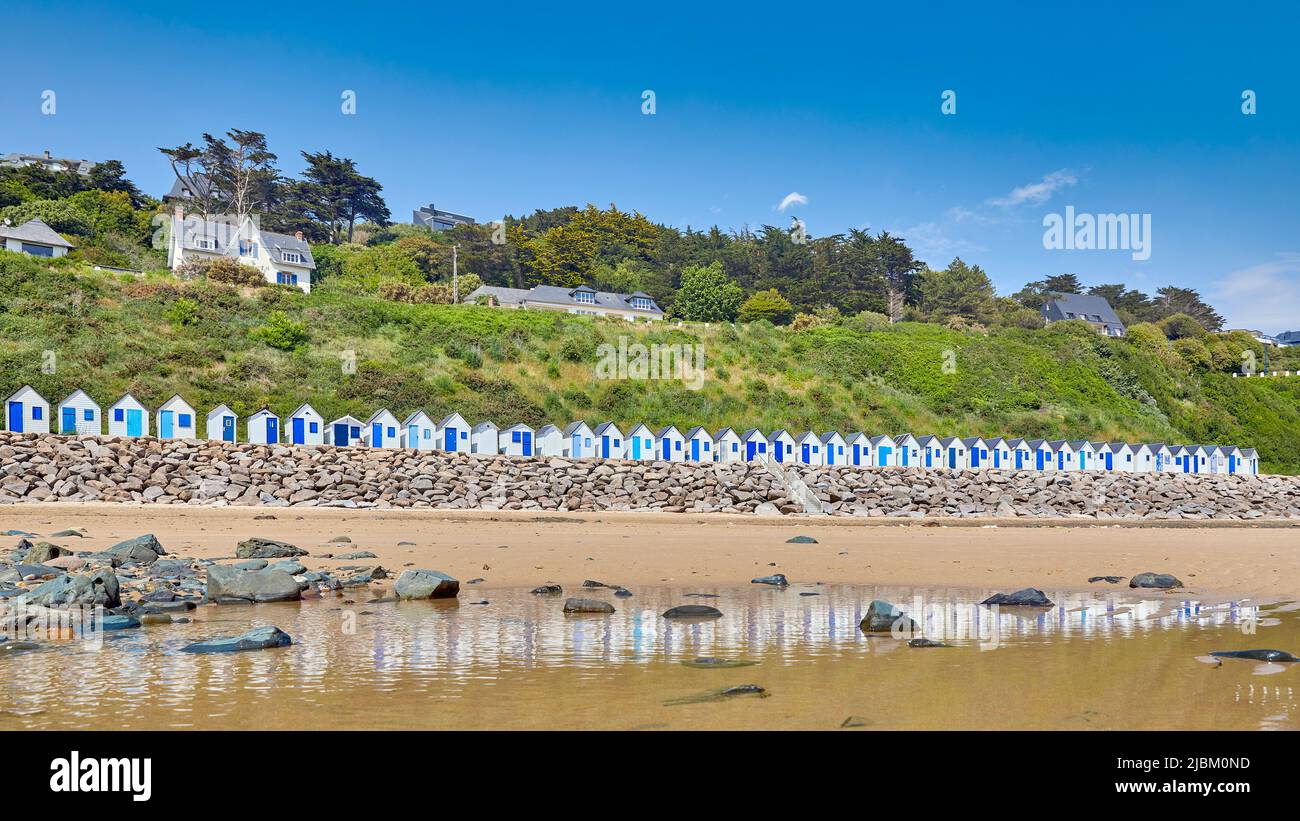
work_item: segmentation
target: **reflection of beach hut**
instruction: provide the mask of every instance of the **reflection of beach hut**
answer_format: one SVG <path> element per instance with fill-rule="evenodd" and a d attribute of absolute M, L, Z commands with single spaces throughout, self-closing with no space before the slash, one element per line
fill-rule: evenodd
<path fill-rule="evenodd" d="M 511 456 L 532 456 L 534 452 L 534 430 L 526 424 L 519 423 L 499 432 L 499 453 Z"/>
<path fill-rule="evenodd" d="M 744 459 L 748 462 L 768 458 L 768 440 L 758 429 L 748 429 L 740 436 L 745 455 Z"/>
<path fill-rule="evenodd" d="M 685 457 L 684 446 L 684 438 L 678 429 L 672 424 L 659 430 L 656 434 L 656 449 L 660 460 L 674 462 L 684 461 Z"/>
<path fill-rule="evenodd" d="M 327 424 L 325 432 L 325 444 L 341 447 L 360 444 L 362 422 L 351 415 L 346 415 Z"/>
<path fill-rule="evenodd" d="M 852 432 L 845 438 L 846 446 L 846 463 L 853 466 L 872 466 L 870 438 L 863 432 Z"/>
<path fill-rule="evenodd" d="M 768 452 L 771 458 L 778 462 L 794 462 L 797 458 L 795 452 L 795 439 L 786 429 L 780 429 L 773 432 L 767 439 L 769 447 Z"/>
<path fill-rule="evenodd" d="M 871 436 L 869 440 L 874 456 L 874 466 L 879 467 L 893 467 L 898 465 L 896 450 L 896 445 L 892 437 L 888 435 Z"/>
<path fill-rule="evenodd" d="M 404 448 L 416 450 L 434 450 L 436 441 L 434 436 L 436 427 L 432 419 L 423 410 L 416 410 L 410 414 L 402 421 L 400 431 L 401 444 Z"/>
<path fill-rule="evenodd" d="M 497 425 L 490 421 L 485 421 L 474 426 L 471 432 L 471 453 L 490 455 L 499 454 L 499 430 Z"/>
<path fill-rule="evenodd" d="M 250 416 L 247 421 L 248 435 L 248 441 L 253 444 L 278 444 L 280 433 L 280 418 L 267 408 L 263 408 Z"/>
<path fill-rule="evenodd" d="M 6 404 L 6 429 L 16 434 L 25 432 L 46 434 L 50 432 L 49 422 L 50 408 L 48 401 L 29 385 L 24 385 L 9 397 Z"/>
<path fill-rule="evenodd" d="M 161 406 L 156 414 L 157 434 L 158 438 L 163 440 L 178 439 L 196 439 L 196 413 L 193 407 L 178 395 L 174 395 Z"/>
<path fill-rule="evenodd" d="M 712 434 L 702 426 L 695 426 L 688 431 L 685 438 L 687 458 L 693 462 L 710 462 L 714 460 Z"/>
<path fill-rule="evenodd" d="M 76 389 L 58 404 L 57 415 L 59 422 L 59 433 L 64 434 L 87 435 L 101 435 L 103 431 L 101 408 L 84 390 Z"/>
<path fill-rule="evenodd" d="M 720 462 L 742 461 L 743 457 L 741 438 L 732 428 L 727 427 L 720 430 L 713 437 L 713 445 L 714 460 Z"/>
<path fill-rule="evenodd" d="M 895 462 L 897 466 L 906 467 L 919 466 L 920 462 L 918 440 L 910 434 L 906 433 L 894 438 L 896 451 Z"/>
<path fill-rule="evenodd" d="M 400 423 L 394 414 L 385 408 L 377 411 L 362 425 L 361 436 L 362 444 L 375 449 L 391 449 L 400 447 L 401 443 L 399 435 Z"/>
<path fill-rule="evenodd" d="M 303 403 L 289 415 L 290 427 L 290 443 L 296 445 L 314 446 L 324 444 L 325 440 L 325 426 L 323 418 L 309 403 Z"/>
<path fill-rule="evenodd" d="M 828 466 L 841 466 L 846 464 L 845 439 L 837 432 L 833 431 L 822 435 L 820 439 L 824 463 Z"/>
<path fill-rule="evenodd" d="M 206 416 L 205 433 L 207 439 L 232 443 L 237 442 L 237 414 L 224 403 L 211 410 Z"/>
<path fill-rule="evenodd" d="M 627 435 L 625 451 L 626 457 L 633 460 L 652 461 L 656 459 L 655 448 L 655 434 L 645 423 L 638 423 Z"/>
<path fill-rule="evenodd" d="M 563 432 L 565 448 L 564 455 L 571 458 L 587 458 L 595 455 L 594 440 L 594 433 L 584 421 L 578 421 L 568 424 Z"/>
<path fill-rule="evenodd" d="M 599 425 L 594 431 L 598 456 L 604 459 L 624 459 L 624 437 L 621 431 L 614 422 L 608 421 Z"/>
<path fill-rule="evenodd" d="M 109 408 L 109 435 L 121 437 L 140 437 L 145 436 L 149 428 L 149 411 L 143 404 L 132 395 L 128 393 Z"/>
<path fill-rule="evenodd" d="M 560 429 L 552 424 L 547 424 L 536 431 L 534 443 L 537 456 L 558 457 L 563 455 L 564 438 Z"/>

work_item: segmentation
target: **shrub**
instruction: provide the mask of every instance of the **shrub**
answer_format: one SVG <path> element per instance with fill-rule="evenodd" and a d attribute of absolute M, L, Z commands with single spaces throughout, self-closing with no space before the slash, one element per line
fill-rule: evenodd
<path fill-rule="evenodd" d="M 274 311 L 268 316 L 266 324 L 254 329 L 249 333 L 253 338 L 261 341 L 271 347 L 283 350 L 293 350 L 307 340 L 307 328 L 303 323 L 290 319 L 283 311 Z"/>
<path fill-rule="evenodd" d="M 1185 338 L 1197 338 L 1204 337 L 1208 332 L 1203 326 L 1190 316 L 1184 313 L 1176 313 L 1164 319 L 1159 325 L 1168 339 L 1175 340 Z"/>
<path fill-rule="evenodd" d="M 261 271 L 234 258 L 223 256 L 207 262 L 203 271 L 206 278 L 211 281 L 234 285 L 261 287 L 267 283 Z"/>
<path fill-rule="evenodd" d="M 886 329 L 891 324 L 888 317 L 884 314 L 868 310 L 863 310 L 848 320 L 849 326 L 864 332 L 871 332 Z"/>
<path fill-rule="evenodd" d="M 183 327 L 191 325 L 197 322 L 199 314 L 199 305 L 196 301 L 186 298 L 181 298 L 172 303 L 164 312 L 164 317 L 174 325 Z"/>
<path fill-rule="evenodd" d="M 789 301 L 774 288 L 769 290 L 755 292 L 742 304 L 737 315 L 737 320 L 741 322 L 751 322 L 761 319 L 765 319 L 775 324 L 785 324 L 789 322 L 793 314 L 793 307 Z"/>

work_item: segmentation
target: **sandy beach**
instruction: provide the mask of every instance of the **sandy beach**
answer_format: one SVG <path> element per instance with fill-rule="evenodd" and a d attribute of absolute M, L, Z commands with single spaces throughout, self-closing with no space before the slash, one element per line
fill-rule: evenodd
<path fill-rule="evenodd" d="M 543 514 L 519 512 L 371 510 L 53 504 L 12 506 L 0 513 L 0 528 L 47 534 L 66 529 L 84 529 L 88 538 L 53 539 L 74 551 L 97 550 L 142 533 L 155 533 L 169 552 L 201 558 L 233 557 L 237 542 L 253 535 L 288 541 L 312 553 L 305 563 L 311 569 L 376 562 L 393 571 L 414 567 L 441 569 L 464 581 L 481 577 L 483 589 L 556 582 L 569 587 L 589 578 L 621 585 L 675 583 L 744 584 L 752 577 L 781 571 L 793 581 L 847 584 L 928 585 L 1002 589 L 1027 586 L 1087 589 L 1089 576 L 1171 572 L 1187 584 L 1186 592 L 1276 598 L 1300 595 L 1300 525 L 1220 526 L 1098 526 L 1080 522 L 1034 523 L 893 522 L 740 516 L 625 513 Z M 322 558 L 366 550 L 378 559 L 350 560 Z M 814 537 L 817 544 L 787 544 L 796 534 Z M 351 539 L 351 544 L 330 542 L 341 535 Z"/>

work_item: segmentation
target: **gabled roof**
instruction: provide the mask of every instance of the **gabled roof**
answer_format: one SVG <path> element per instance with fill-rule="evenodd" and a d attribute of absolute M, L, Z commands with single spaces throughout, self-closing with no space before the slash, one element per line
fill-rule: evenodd
<path fill-rule="evenodd" d="M 1005 439 L 1005 441 L 1009 448 L 1014 450 L 1018 449 L 1022 446 L 1028 448 L 1030 447 L 1026 439 L 1020 438 Z"/>
<path fill-rule="evenodd" d="M 857 430 L 846 435 L 845 438 L 846 442 L 850 444 L 859 439 L 867 439 L 869 443 L 869 437 L 863 432 Z"/>
<path fill-rule="evenodd" d="M 64 239 L 56 232 L 40 219 L 32 219 L 18 226 L 0 225 L 0 237 L 9 238 L 28 243 L 69 248 L 76 246 Z"/>
<path fill-rule="evenodd" d="M 193 411 L 193 406 L 188 403 L 183 397 L 178 394 L 173 394 L 172 396 L 160 405 L 160 409 L 165 408 L 170 404 L 178 400 L 183 405 Z"/>
<path fill-rule="evenodd" d="M 980 437 L 965 437 L 960 440 L 964 446 L 970 447 L 979 442 L 983 442 L 986 444 L 988 443 Z"/>
<path fill-rule="evenodd" d="M 909 433 L 904 433 L 893 437 L 894 442 L 897 444 L 909 439 L 914 442 L 918 442 L 916 437 Z"/>
<path fill-rule="evenodd" d="M 525 423 L 519 422 L 503 430 L 503 432 L 508 432 L 516 430 L 524 430 L 533 431 L 533 428 Z"/>
<path fill-rule="evenodd" d="M 669 425 L 660 429 L 656 434 L 656 438 L 663 438 L 668 435 L 673 434 L 679 437 L 681 436 L 680 431 L 673 425 Z"/>
<path fill-rule="evenodd" d="M 891 436 L 882 434 L 882 435 L 871 436 L 869 440 L 874 446 L 884 440 L 888 440 L 891 442 L 895 442 Z"/>
<path fill-rule="evenodd" d="M 276 416 L 268 407 L 264 407 L 249 416 L 250 419 L 262 416 Z"/>
<path fill-rule="evenodd" d="M 789 433 L 786 429 L 778 429 L 773 431 L 771 435 L 767 437 L 770 440 L 778 438 L 784 435 L 785 436 L 794 439 L 793 435 Z"/>
<path fill-rule="evenodd" d="M 760 430 L 751 428 L 746 430 L 741 436 L 741 440 L 748 440 L 756 436 L 757 436 L 766 440 L 766 436 Z"/>
<path fill-rule="evenodd" d="M 585 285 L 571 289 L 557 286 L 539 285 L 529 289 L 521 289 L 496 286 L 481 286 L 465 297 L 464 302 L 473 302 L 483 296 L 491 296 L 501 305 L 522 305 L 530 302 L 566 306 L 593 306 L 616 310 L 662 315 L 663 311 L 650 296 L 641 292 L 626 295 L 610 292 L 597 291 Z M 631 302 L 633 298 L 650 300 L 650 309 L 634 307 Z M 579 302 L 574 295 L 580 292 L 593 294 L 594 302 Z"/>
<path fill-rule="evenodd" d="M 539 435 L 547 434 L 553 431 L 554 432 L 559 433 L 560 432 L 558 427 L 552 424 L 548 424 L 537 429 L 536 433 Z"/>
<path fill-rule="evenodd" d="M 838 437 L 843 442 L 843 438 L 837 431 L 834 431 L 821 435 L 820 442 L 827 443 Z"/>
<path fill-rule="evenodd" d="M 449 423 L 458 420 L 462 423 L 468 425 L 468 422 L 458 412 L 453 412 L 443 417 L 439 422 L 437 426 L 440 428 L 447 427 Z"/>
<path fill-rule="evenodd" d="M 717 432 L 714 436 L 714 441 L 717 441 L 729 435 L 733 436 L 739 439 L 740 437 L 731 427 L 724 427 Z"/>
<path fill-rule="evenodd" d="M 1038 450 L 1044 447 L 1051 449 L 1051 445 L 1047 440 L 1039 439 L 1026 440 L 1026 444 L 1033 450 Z"/>
<path fill-rule="evenodd" d="M 687 431 L 685 438 L 688 439 L 693 439 L 697 437 L 697 435 L 702 434 L 705 438 L 712 439 L 712 436 L 708 430 L 701 426 L 696 426 Z"/>
<path fill-rule="evenodd" d="M 590 432 L 591 428 L 583 421 L 579 420 L 571 423 L 565 427 L 563 432 L 565 436 L 569 436 L 578 431 L 584 429 Z"/>
<path fill-rule="evenodd" d="M 631 428 L 631 429 L 628 433 L 628 437 L 636 434 L 639 429 L 644 429 L 653 435 L 653 429 L 644 423 L 638 423 Z"/>
<path fill-rule="evenodd" d="M 816 441 L 820 442 L 820 438 L 813 430 L 808 430 L 795 437 L 795 442 L 802 442 L 810 438 Z"/>
<path fill-rule="evenodd" d="M 128 392 L 118 399 L 110 408 L 114 408 L 128 400 L 144 408 L 147 407 L 132 394 Z"/>
<path fill-rule="evenodd" d="M 1087 321 L 1101 323 L 1109 327 L 1125 328 L 1123 324 L 1105 298 L 1099 296 L 1055 293 L 1043 305 L 1041 311 L 1048 321 L 1061 321 L 1069 319 L 1083 319 Z"/>
<path fill-rule="evenodd" d="M 334 420 L 329 423 L 331 426 L 339 423 L 352 424 L 359 426 L 363 423 L 358 419 L 350 415 L 346 415 Z"/>
<path fill-rule="evenodd" d="M 1047 442 L 1053 452 L 1057 452 L 1066 449 L 1073 449 L 1069 442 L 1065 440 L 1056 440 Z"/>
<path fill-rule="evenodd" d="M 611 421 L 601 423 L 594 431 L 595 435 L 604 435 L 605 431 L 612 429 L 613 431 L 621 436 L 622 432 L 615 423 Z"/>
<path fill-rule="evenodd" d="M 499 430 L 498 426 L 493 421 L 484 421 L 472 427 L 472 433 L 480 433 L 490 429 L 493 430 Z"/>
<path fill-rule="evenodd" d="M 290 418 L 297 417 L 305 411 L 309 411 L 316 416 L 320 416 L 319 412 L 314 409 L 315 408 L 308 403 L 304 403 L 299 406 L 291 413 L 289 415 Z"/>
<path fill-rule="evenodd" d="M 1086 440 L 1071 440 L 1067 442 L 1073 450 L 1077 451 L 1086 446 L 1087 447 L 1095 450 L 1092 443 Z"/>
<path fill-rule="evenodd" d="M 396 416 L 390 412 L 387 408 L 381 408 L 373 413 L 366 421 L 365 424 L 371 424 L 382 416 L 386 415 L 396 421 Z"/>
<path fill-rule="evenodd" d="M 226 404 L 222 403 L 211 410 L 206 415 L 210 417 L 216 414 L 227 414 L 237 416 L 233 410 Z"/>
<path fill-rule="evenodd" d="M 403 427 L 411 425 L 418 417 L 422 417 L 432 424 L 432 420 L 427 413 L 422 410 L 416 410 L 407 416 L 402 422 Z"/>
<path fill-rule="evenodd" d="M 949 437 L 944 437 L 939 440 L 942 447 L 950 447 L 955 444 L 960 444 L 964 446 L 965 443 L 958 437 L 951 436 Z"/>
<path fill-rule="evenodd" d="M 58 405 L 63 405 L 75 400 L 78 397 L 84 397 L 86 401 L 95 406 L 99 407 L 98 403 L 85 391 L 79 388 L 73 391 L 60 401 Z"/>
<path fill-rule="evenodd" d="M 1001 445 L 1005 444 L 1007 440 L 1001 437 L 996 437 L 991 439 L 984 439 L 985 443 L 991 448 L 995 449 Z"/>

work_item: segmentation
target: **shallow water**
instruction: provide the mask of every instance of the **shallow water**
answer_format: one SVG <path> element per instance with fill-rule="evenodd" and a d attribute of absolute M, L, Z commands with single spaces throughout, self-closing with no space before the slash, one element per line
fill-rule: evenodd
<path fill-rule="evenodd" d="M 1300 653 L 1300 611 L 1250 602 L 1201 602 L 1158 593 L 1045 591 L 1057 605 L 1046 612 L 991 611 L 976 604 L 992 590 L 793 585 L 786 589 L 641 587 L 632 598 L 615 598 L 609 590 L 565 592 L 609 600 L 618 610 L 613 616 L 564 616 L 563 597 L 535 597 L 526 590 L 464 587 L 457 602 L 366 603 L 362 592 L 293 604 L 199 607 L 189 625 L 151 626 L 109 635 L 100 649 L 72 642 L 51 650 L 0 656 L 0 728 L 359 728 L 428 729 L 487 728 L 838 728 L 847 722 L 862 729 L 949 728 L 1194 728 L 1297 729 L 1295 692 L 1300 667 L 1228 660 L 1217 666 L 1196 660 L 1212 651 L 1269 647 Z M 857 626 L 873 598 L 885 598 L 924 622 L 924 633 L 953 647 L 913 649 L 897 638 L 865 636 Z M 240 632 L 257 624 L 276 624 L 295 638 L 291 648 L 211 656 L 179 653 L 189 641 Z M 725 614 L 719 620 L 684 624 L 666 621 L 658 615 L 673 605 L 713 604 Z M 756 664 L 712 669 L 682 663 L 704 655 Z M 725 688 L 749 684 L 765 688 L 765 695 L 717 696 Z M 686 593 L 716 593 L 718 598 L 686 597 Z"/>

